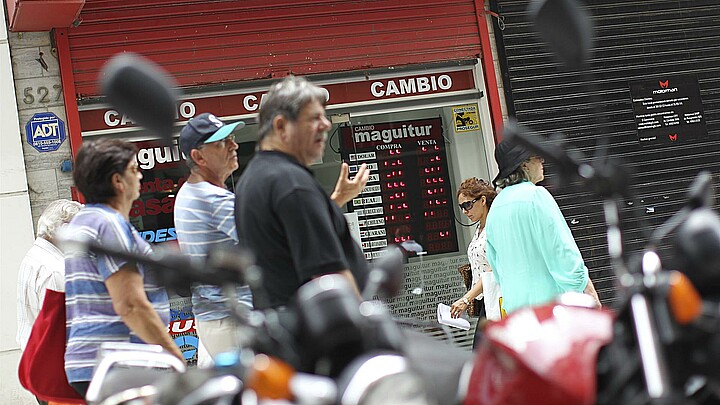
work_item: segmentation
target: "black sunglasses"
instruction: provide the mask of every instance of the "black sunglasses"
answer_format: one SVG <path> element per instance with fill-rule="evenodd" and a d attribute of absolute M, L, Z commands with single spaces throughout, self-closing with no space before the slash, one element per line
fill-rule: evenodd
<path fill-rule="evenodd" d="M 467 211 L 471 210 L 475 202 L 479 200 L 479 198 L 475 198 L 475 199 L 458 204 L 459 208 L 462 210 Z"/>

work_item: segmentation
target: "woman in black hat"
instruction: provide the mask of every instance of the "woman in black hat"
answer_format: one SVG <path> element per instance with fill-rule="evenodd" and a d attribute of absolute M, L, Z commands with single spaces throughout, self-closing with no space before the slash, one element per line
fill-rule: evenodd
<path fill-rule="evenodd" d="M 496 147 L 495 156 L 500 172 L 493 182 L 501 190 L 493 204 L 493 209 L 489 212 L 486 225 L 487 241 L 487 257 L 503 292 L 503 308 L 509 313 L 523 307 L 543 304 L 566 292 L 584 292 L 590 294 L 600 303 L 579 250 L 568 226 L 555 200 L 545 188 L 536 184 L 544 179 L 543 159 L 532 154 L 520 146 L 503 141 Z"/>

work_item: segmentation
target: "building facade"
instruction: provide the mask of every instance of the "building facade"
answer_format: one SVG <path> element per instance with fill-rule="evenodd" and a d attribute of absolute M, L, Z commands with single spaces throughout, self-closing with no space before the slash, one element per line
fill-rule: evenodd
<path fill-rule="evenodd" d="M 172 215 L 174 195 L 187 173 L 176 146 L 167 147 L 104 101 L 97 80 L 103 64 L 117 52 L 135 52 L 155 61 L 172 75 L 182 90 L 176 121 L 178 129 L 194 115 L 210 111 L 227 121 L 243 120 L 248 124 L 238 136 L 241 169 L 230 178 L 233 183 L 254 151 L 256 110 L 270 83 L 289 74 L 304 75 L 328 90 L 328 112 L 333 122 L 325 157 L 312 167 L 324 187 L 331 190 L 343 159 L 353 165 L 365 162 L 375 169 L 367 190 L 345 208 L 368 258 L 376 257 L 386 244 L 417 241 L 424 249 L 408 260 L 405 292 L 390 302 L 395 315 L 431 319 L 437 301 L 451 302 L 463 292 L 456 267 L 466 261 L 465 250 L 474 229 L 456 207 L 454 190 L 465 177 L 493 178 L 497 171 L 492 155 L 508 115 L 533 129 L 544 141 L 573 147 L 596 160 L 603 154 L 622 160 L 633 174 L 625 210 L 629 251 L 640 251 L 648 232 L 680 207 L 688 184 L 700 170 L 711 170 L 717 180 L 720 145 L 718 99 L 720 50 L 713 36 L 720 28 L 719 10 L 710 0 L 680 2 L 600 0 L 586 3 L 594 24 L 595 40 L 586 71 L 565 70 L 534 30 L 526 0 L 399 1 L 220 1 L 112 2 L 86 0 L 73 22 L 37 32 L 10 32 L 8 40 L 18 117 L 2 135 L 3 153 L 15 161 L 3 159 L 3 203 L 17 194 L 22 201 L 8 216 L 24 237 L 7 236 L 3 225 L 2 297 L 14 297 L 13 273 L 23 254 L 18 246 L 14 257 L 6 255 L 6 237 L 31 244 L 32 225 L 51 200 L 72 195 L 71 160 L 83 141 L 108 135 L 138 143 L 138 161 L 144 173 L 142 197 L 133 208 L 132 220 L 145 238 L 154 243 L 175 243 Z M 615 300 L 614 278 L 607 253 L 601 201 L 574 183 L 559 184 L 556 169 L 549 164 L 546 183 L 557 200 L 578 243 L 603 301 L 611 306 Z M 0 355 L 14 359 L 14 332 L 4 332 Z M 455 333 L 456 343 L 467 346 L 473 336 Z M 6 187 L 6 178 L 13 178 L 18 187 Z M 11 24 L 23 26 L 22 15 Z"/>

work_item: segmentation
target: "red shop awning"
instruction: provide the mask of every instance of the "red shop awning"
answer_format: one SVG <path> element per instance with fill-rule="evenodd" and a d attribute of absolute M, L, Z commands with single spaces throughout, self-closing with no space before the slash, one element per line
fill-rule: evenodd
<path fill-rule="evenodd" d="M 17 32 L 44 31 L 48 31 L 54 28 L 67 27 L 71 26 L 78 16 L 86 0 L 6 0 L 10 31 Z"/>

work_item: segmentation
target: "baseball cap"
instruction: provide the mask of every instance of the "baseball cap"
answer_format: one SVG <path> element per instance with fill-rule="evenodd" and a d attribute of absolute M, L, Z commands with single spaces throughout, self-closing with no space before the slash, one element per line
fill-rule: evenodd
<path fill-rule="evenodd" d="M 523 147 L 517 144 L 504 140 L 497 145 L 494 155 L 499 169 L 499 173 L 492 182 L 497 188 L 497 182 L 502 179 L 506 178 L 516 170 L 525 161 L 533 155 Z"/>
<path fill-rule="evenodd" d="M 241 121 L 226 125 L 214 115 L 210 113 L 202 113 L 189 120 L 185 126 L 181 131 L 179 139 L 179 146 L 182 153 L 188 158 L 192 149 L 197 149 L 200 145 L 214 142 L 222 140 L 231 135 L 233 131 L 244 127 L 245 123 Z"/>

